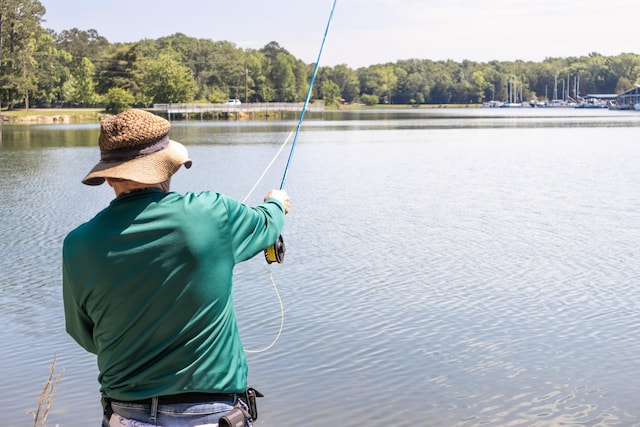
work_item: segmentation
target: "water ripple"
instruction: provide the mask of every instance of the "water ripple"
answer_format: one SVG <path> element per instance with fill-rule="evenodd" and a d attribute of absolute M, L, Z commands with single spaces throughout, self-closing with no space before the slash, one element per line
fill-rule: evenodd
<path fill-rule="evenodd" d="M 296 202 L 285 227 L 286 263 L 270 267 L 285 308 L 284 331 L 271 351 L 249 355 L 250 383 L 268 395 L 261 404 L 261 423 L 280 426 L 295 410 L 304 413 L 307 425 L 392 424 L 402 426 L 640 426 L 637 380 L 640 375 L 640 295 L 637 288 L 640 271 L 637 243 L 640 239 L 640 179 L 637 171 L 640 155 L 636 127 L 588 126 L 588 130 L 566 123 L 548 128 L 523 124 L 511 130 L 502 117 L 499 126 L 421 124 L 415 116 L 406 129 L 395 129 L 396 123 L 375 124 L 360 132 L 348 123 L 312 128 L 298 151 L 289 190 Z M 110 201 L 110 189 L 81 187 L 78 172 L 94 162 L 95 152 L 81 147 L 19 151 L 0 149 L 0 226 L 1 326 L 6 338 L 0 358 L 0 401 L 18 409 L 0 417 L 0 424 L 17 425 L 38 396 L 54 353 L 65 373 L 50 421 L 68 426 L 77 410 L 99 423 L 96 358 L 81 351 L 64 333 L 60 289 L 60 246 L 65 233 L 90 217 Z M 226 131 L 206 126 L 186 125 L 182 136 L 196 139 L 190 148 L 199 160 L 189 172 L 176 176 L 177 190 L 219 186 L 241 194 L 249 174 L 273 147 L 267 130 L 248 131 L 257 145 L 236 143 L 243 138 L 241 124 L 230 129 L 232 144 L 218 145 Z M 272 342 L 280 328 L 280 308 L 262 258 L 237 266 L 235 296 L 243 342 L 248 349 L 260 349 Z M 459 116 L 446 122 L 465 121 Z"/>

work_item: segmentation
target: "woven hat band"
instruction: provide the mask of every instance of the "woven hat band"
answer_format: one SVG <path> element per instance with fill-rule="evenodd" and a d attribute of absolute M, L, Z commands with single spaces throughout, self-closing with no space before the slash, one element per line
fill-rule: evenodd
<path fill-rule="evenodd" d="M 100 162 L 106 162 L 104 163 L 125 161 L 144 156 L 160 151 L 168 146 L 170 140 L 168 135 L 167 135 L 153 142 L 136 146 L 109 150 L 101 150 L 101 157 Z"/>

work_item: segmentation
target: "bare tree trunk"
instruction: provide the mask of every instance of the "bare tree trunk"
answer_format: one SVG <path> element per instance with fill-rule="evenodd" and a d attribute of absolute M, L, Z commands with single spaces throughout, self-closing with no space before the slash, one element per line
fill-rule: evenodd
<path fill-rule="evenodd" d="M 25 88 L 25 110 L 27 114 L 29 110 L 29 89 L 27 88 Z M 25 86 L 27 86 L 26 81 L 27 83 L 27 78 L 26 67 L 24 64 L 24 59 L 23 62 L 23 77 L 25 84 Z"/>

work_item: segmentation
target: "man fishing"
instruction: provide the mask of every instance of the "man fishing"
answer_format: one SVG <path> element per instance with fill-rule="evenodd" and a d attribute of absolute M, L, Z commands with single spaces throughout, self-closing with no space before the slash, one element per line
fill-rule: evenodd
<path fill-rule="evenodd" d="M 63 295 L 67 332 L 86 350 L 97 355 L 104 416 L 102 426 L 156 426 L 171 427 L 249 425 L 257 415 L 255 408 L 255 391 L 247 388 L 247 363 L 238 330 L 232 296 L 232 272 L 235 264 L 251 258 L 276 242 L 282 230 L 291 203 L 285 190 L 271 190 L 259 206 L 249 207 L 229 197 L 212 192 L 178 194 L 170 191 L 170 179 L 183 165 L 188 169 L 192 163 L 184 146 L 169 138 L 170 122 L 146 111 L 131 109 L 102 121 L 99 135 L 100 161 L 81 182 L 88 185 L 99 185 L 106 181 L 115 191 L 116 198 L 92 219 L 69 233 L 63 243 Z"/>

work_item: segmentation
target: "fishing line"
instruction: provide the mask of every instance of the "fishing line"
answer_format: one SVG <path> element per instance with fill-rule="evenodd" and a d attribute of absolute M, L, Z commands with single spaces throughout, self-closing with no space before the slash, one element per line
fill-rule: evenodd
<path fill-rule="evenodd" d="M 295 130 L 292 130 L 287 137 L 271 161 L 266 167 L 254 185 L 248 193 L 242 200 L 242 203 L 245 203 L 262 180 L 268 171 L 274 163 L 279 156 L 293 134 Z"/>
<path fill-rule="evenodd" d="M 288 172 L 296 145 L 298 136 L 307 110 L 324 46 L 332 20 L 337 0 L 333 0 L 331 8 L 318 54 L 305 100 L 295 132 L 294 138 L 284 170 L 283 175 L 279 189 L 282 190 L 285 184 Z M 285 247 L 281 236 L 279 236 L 277 242 L 269 248 L 265 249 L 265 257 L 267 261 L 267 266 L 268 274 L 274 289 L 280 308 L 280 326 L 277 334 L 271 343 L 265 348 L 258 350 L 245 350 L 246 353 L 260 353 L 265 352 L 273 347 L 279 339 L 282 333 L 284 325 L 284 305 L 277 286 L 274 279 L 269 265 L 274 262 L 283 263 Z M 276 154 L 267 166 L 252 188 L 242 201 L 244 203 L 262 180 L 275 161 L 279 156 L 291 137 L 292 131 L 285 140 Z"/>
<path fill-rule="evenodd" d="M 247 353 L 262 353 L 267 351 L 275 345 L 279 339 L 282 333 L 284 326 L 284 305 L 277 286 L 274 279 L 270 268 L 267 263 L 267 268 L 269 277 L 279 304 L 280 310 L 280 322 L 279 329 L 276 335 L 272 341 L 269 345 L 261 349 L 257 350 L 243 350 Z"/>
<path fill-rule="evenodd" d="M 265 352 L 272 348 L 278 341 L 282 333 L 284 326 L 284 305 L 272 273 L 268 262 L 267 265 L 267 271 L 280 307 L 280 324 L 279 329 L 275 337 L 269 345 L 259 350 L 243 350 L 247 353 L 260 353 Z M 295 130 L 292 130 L 287 137 L 271 161 L 266 167 L 254 185 L 242 201 L 244 204 L 262 180 L 268 171 L 279 156 L 289 141 Z"/>

